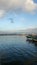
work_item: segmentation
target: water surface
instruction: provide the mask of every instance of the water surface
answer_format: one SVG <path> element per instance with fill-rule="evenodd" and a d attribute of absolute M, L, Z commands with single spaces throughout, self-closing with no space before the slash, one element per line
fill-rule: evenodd
<path fill-rule="evenodd" d="M 37 65 L 37 45 L 34 44 L 36 43 L 26 41 L 26 37 L 24 36 L 0 36 L 0 65 L 9 65 L 7 64 L 11 65 L 15 65 L 13 64 L 20 65 L 27 65 L 25 64 L 30 65 L 30 64 L 33 65 Z"/>

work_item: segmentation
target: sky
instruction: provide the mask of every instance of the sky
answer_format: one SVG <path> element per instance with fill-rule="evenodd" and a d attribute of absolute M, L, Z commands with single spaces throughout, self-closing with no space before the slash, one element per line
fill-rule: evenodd
<path fill-rule="evenodd" d="M 0 31 L 3 30 L 3 31 L 14 30 L 24 30 L 30 28 L 37 28 L 37 0 L 0 0 Z M 11 23 L 11 21 L 12 21 L 12 22 Z"/>

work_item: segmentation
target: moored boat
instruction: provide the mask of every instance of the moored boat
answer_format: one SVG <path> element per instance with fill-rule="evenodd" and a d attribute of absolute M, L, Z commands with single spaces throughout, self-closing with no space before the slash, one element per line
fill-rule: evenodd
<path fill-rule="evenodd" d="M 37 42 L 37 36 L 28 35 L 27 37 L 26 35 L 27 39 L 27 40 Z"/>

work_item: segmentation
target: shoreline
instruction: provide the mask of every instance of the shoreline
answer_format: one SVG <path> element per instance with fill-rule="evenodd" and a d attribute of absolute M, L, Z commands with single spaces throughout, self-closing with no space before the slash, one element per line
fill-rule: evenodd
<path fill-rule="evenodd" d="M 27 36 L 24 34 L 0 34 L 0 36 L 15 36 L 13 35 L 18 36 Z"/>

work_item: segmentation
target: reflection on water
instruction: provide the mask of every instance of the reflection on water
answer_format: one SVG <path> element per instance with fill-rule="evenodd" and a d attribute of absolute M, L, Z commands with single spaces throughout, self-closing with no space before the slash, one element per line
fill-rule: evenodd
<path fill-rule="evenodd" d="M 34 44 L 34 43 L 26 41 L 26 37 L 24 36 L 0 36 L 0 65 L 16 65 L 14 64 L 19 65 L 37 65 L 37 45 Z"/>

